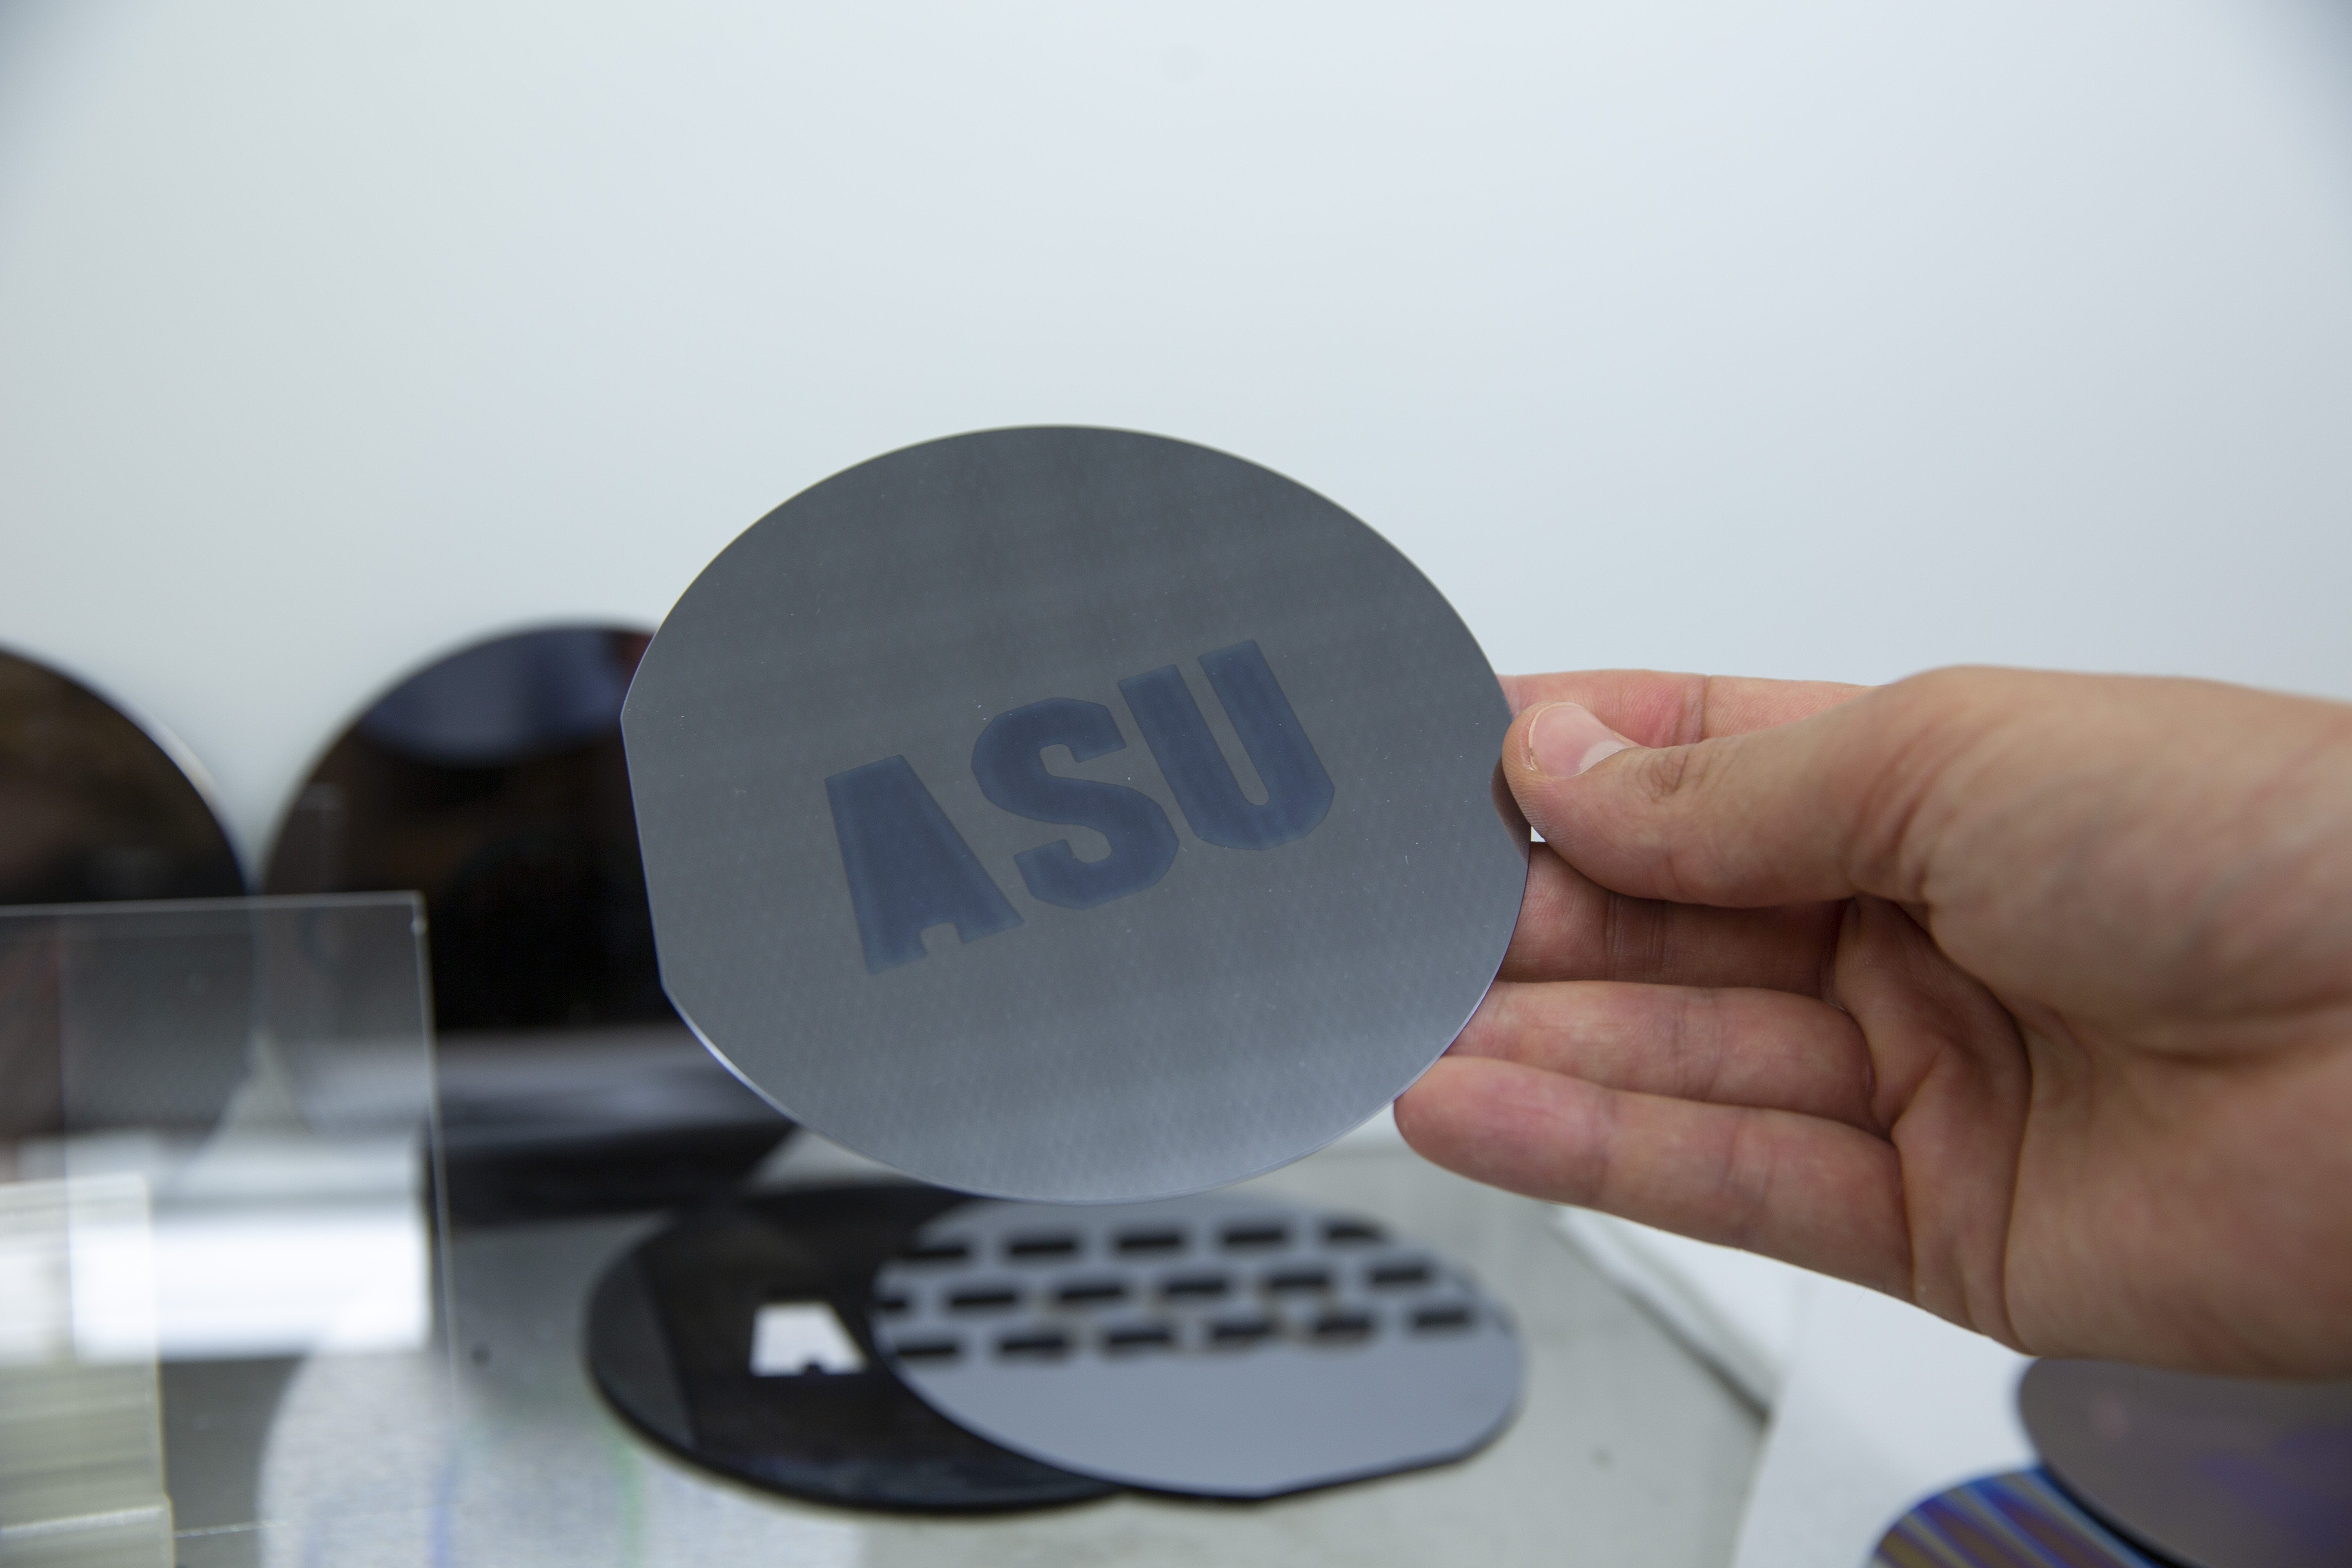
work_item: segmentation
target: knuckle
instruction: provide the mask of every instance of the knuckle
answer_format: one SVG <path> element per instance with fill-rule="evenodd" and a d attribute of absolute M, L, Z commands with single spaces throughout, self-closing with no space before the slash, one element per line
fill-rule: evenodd
<path fill-rule="evenodd" d="M 1602 972 L 1606 978 L 1652 982 L 1665 973 L 1670 954 L 1664 926 L 1647 901 L 1612 892 L 1606 896 L 1601 935 Z"/>
<path fill-rule="evenodd" d="M 1953 784 L 2007 703 L 2016 679 L 2012 672 L 1958 667 L 1927 671 L 1869 694 L 1879 708 L 1852 756 L 1852 872 L 1855 883 L 1899 899 L 1917 899 L 1927 885 L 1954 808 L 1960 803 Z"/>
<path fill-rule="evenodd" d="M 1953 712 L 1969 701 L 1986 678 L 1986 672 L 1965 667 L 1941 667 L 1907 677 L 1884 689 L 1885 700 L 1928 716 Z"/>
<path fill-rule="evenodd" d="M 1688 1097 L 1717 1103 L 1723 1099 L 1724 1076 L 1728 1064 L 1727 1055 L 1720 1047 L 1723 1032 L 1722 1000 L 1718 992 L 1696 992 L 1685 998 L 1676 1018 L 1677 1045 L 1685 1065 Z"/>
<path fill-rule="evenodd" d="M 1756 1122 L 1744 1117 L 1734 1128 L 1726 1148 L 1719 1176 L 1719 1212 L 1725 1216 L 1725 1244 L 1754 1251 L 1766 1240 L 1773 1214 L 1774 1160 L 1769 1145 L 1756 1135 Z"/>
<path fill-rule="evenodd" d="M 2032 685 L 2032 677 L 2016 671 L 1974 667 L 1944 667 L 1915 675 L 1866 695 L 1879 711 L 1871 728 L 1890 735 L 1899 744 L 1922 745 L 1932 736 L 1948 743 L 1974 736 L 1998 715 L 2015 707 Z"/>
<path fill-rule="evenodd" d="M 1726 748 L 1716 742 L 1664 748 L 1641 753 L 1633 782 L 1646 805 L 1668 808 L 1702 800 L 1714 786 L 1721 772 L 1721 759 Z"/>
<path fill-rule="evenodd" d="M 1572 1205 L 1611 1210 L 1615 1206 L 1620 1168 L 1618 1146 L 1622 1131 L 1619 1105 L 1614 1095 L 1600 1096 L 1593 1110 L 1594 1119 L 1590 1134 L 1572 1152 L 1561 1173 L 1562 1200 Z"/>
<path fill-rule="evenodd" d="M 1724 739 L 1644 753 L 1633 776 L 1639 815 L 1654 842 L 1663 896 L 1681 901 L 1706 902 L 1704 894 L 1721 868 L 1719 847 L 1708 825 L 1718 814 L 1725 792 L 1729 788 L 1738 744 L 1737 739 Z"/>

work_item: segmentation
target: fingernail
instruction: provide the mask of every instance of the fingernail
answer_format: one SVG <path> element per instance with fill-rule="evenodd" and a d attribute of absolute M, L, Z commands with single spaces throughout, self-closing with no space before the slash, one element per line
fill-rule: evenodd
<path fill-rule="evenodd" d="M 1632 744 L 1611 730 L 1587 709 L 1574 703 L 1555 703 L 1539 710 L 1528 731 L 1528 761 L 1542 773 L 1561 777 L 1574 776 Z"/>

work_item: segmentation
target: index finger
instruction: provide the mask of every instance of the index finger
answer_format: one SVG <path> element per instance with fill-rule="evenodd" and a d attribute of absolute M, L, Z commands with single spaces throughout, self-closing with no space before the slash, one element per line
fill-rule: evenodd
<path fill-rule="evenodd" d="M 1586 708 L 1620 734 L 1642 746 L 1655 747 L 1689 744 L 1706 739 L 1759 730 L 1805 718 L 1871 689 L 1837 682 L 1785 680 L 1633 670 L 1602 670 L 1498 677 L 1515 715 L 1538 703 L 1567 700 Z"/>

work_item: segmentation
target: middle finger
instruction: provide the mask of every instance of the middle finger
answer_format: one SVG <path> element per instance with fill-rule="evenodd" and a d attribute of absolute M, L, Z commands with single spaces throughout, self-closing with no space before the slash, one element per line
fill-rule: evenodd
<path fill-rule="evenodd" d="M 1534 845 L 1520 917 L 1497 975 L 1516 981 L 1612 980 L 1657 984 L 1764 988 L 1818 997 L 1822 993 L 1833 958 L 1844 905 L 1838 902 L 1748 910 L 1727 909 L 1634 898 L 1611 891 L 1576 871 L 1546 845 Z"/>

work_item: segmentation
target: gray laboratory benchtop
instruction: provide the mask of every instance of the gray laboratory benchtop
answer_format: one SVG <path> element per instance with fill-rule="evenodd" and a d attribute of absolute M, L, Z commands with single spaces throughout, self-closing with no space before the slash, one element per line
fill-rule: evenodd
<path fill-rule="evenodd" d="M 1514 1311 L 1528 1357 L 1525 1400 L 1510 1428 L 1481 1454 L 1446 1467 L 1265 1502 L 1213 1504 L 1129 1493 L 1056 1510 L 974 1519 L 870 1514 L 794 1502 L 706 1475 L 635 1436 L 603 1404 L 583 1371 L 578 1339 L 586 1289 L 605 1263 L 660 1221 L 604 1219 L 507 1228 L 459 1239 L 452 1268 L 468 1354 L 454 1392 L 446 1355 L 323 1357 L 274 1374 L 283 1393 L 244 1404 L 246 1422 L 267 1421 L 239 1442 L 233 1372 L 166 1369 L 168 1446 L 183 1568 L 244 1568 L 247 1564 L 559 1564 L 804 1565 L 809 1568 L 1202 1564 L 1609 1564 L 1630 1568 L 1709 1568 L 1727 1562 L 1761 1433 L 1758 1416 L 1561 1241 L 1543 1205 L 1478 1186 L 1423 1163 L 1391 1136 L 1356 1138 L 1238 1189 L 1370 1215 L 1465 1263 Z M 763 1173 L 761 1184 L 792 1185 L 873 1176 L 877 1168 L 803 1135 Z"/>

